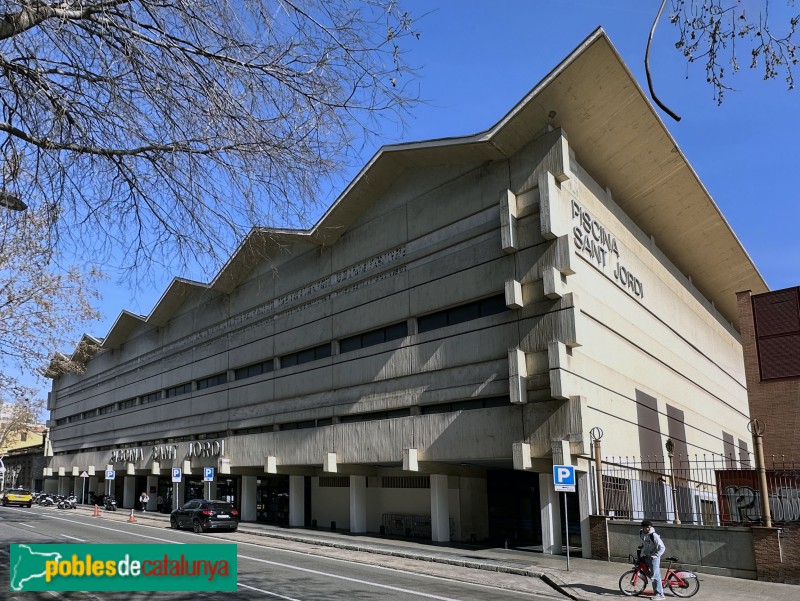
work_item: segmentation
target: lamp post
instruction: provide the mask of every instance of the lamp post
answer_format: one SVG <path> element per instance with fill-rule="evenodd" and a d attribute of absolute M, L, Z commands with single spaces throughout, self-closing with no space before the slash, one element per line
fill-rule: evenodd
<path fill-rule="evenodd" d="M 665 446 L 667 451 L 670 469 L 670 474 L 671 492 L 673 505 L 674 517 L 673 524 L 681 524 L 678 512 L 676 480 L 675 475 L 673 459 L 674 443 L 671 439 L 667 439 Z"/>
<path fill-rule="evenodd" d="M 17 196 L 3 190 L 4 191 L 0 191 L 0 206 L 17 211 L 23 211 L 27 209 L 27 205 Z"/>
<path fill-rule="evenodd" d="M 595 465 L 595 485 L 597 493 L 597 501 L 598 515 L 602 516 L 606 514 L 605 510 L 604 495 L 602 479 L 602 466 L 601 441 L 603 434 L 602 428 L 595 427 L 590 430 L 590 435 L 593 441 Z"/>

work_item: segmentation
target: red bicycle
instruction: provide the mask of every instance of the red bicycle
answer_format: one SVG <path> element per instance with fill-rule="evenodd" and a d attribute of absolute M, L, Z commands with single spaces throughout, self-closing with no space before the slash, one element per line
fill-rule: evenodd
<path fill-rule="evenodd" d="M 669 588 L 672 593 L 679 597 L 692 597 L 699 591 L 700 583 L 696 574 L 687 570 L 676 571 L 672 569 L 672 563 L 680 560 L 676 557 L 666 557 L 665 560 L 669 561 L 662 583 L 664 589 Z M 644 558 L 629 555 L 629 561 L 636 567 L 627 571 L 619 578 L 619 589 L 625 596 L 635 596 L 643 594 L 649 579 L 648 568 Z"/>

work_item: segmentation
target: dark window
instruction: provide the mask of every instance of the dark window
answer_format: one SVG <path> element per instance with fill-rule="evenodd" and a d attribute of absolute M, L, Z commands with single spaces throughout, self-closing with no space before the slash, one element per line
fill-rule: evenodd
<path fill-rule="evenodd" d="M 480 399 L 471 399 L 449 403 L 445 403 L 433 405 L 428 405 L 420 407 L 422 415 L 481 409 L 499 407 L 505 407 L 510 405 L 510 401 L 509 397 L 491 397 Z"/>
<path fill-rule="evenodd" d="M 94 417 L 97 415 L 97 409 L 92 409 L 94 410 L 90 410 L 83 413 L 83 418 L 86 419 Z"/>
<path fill-rule="evenodd" d="M 332 418 L 321 418 L 316 420 L 316 423 L 317 427 L 321 427 L 325 426 L 332 425 L 333 421 Z"/>
<path fill-rule="evenodd" d="M 483 317 L 504 312 L 505 311 L 509 310 L 504 295 L 497 295 L 492 297 L 487 298 L 480 301 L 480 316 Z"/>
<path fill-rule="evenodd" d="M 155 392 L 145 395 L 141 396 L 141 404 L 145 404 L 157 401 L 160 397 L 160 390 L 159 392 Z"/>
<path fill-rule="evenodd" d="M 448 325 L 453 325 L 477 319 L 480 317 L 480 306 L 476 303 L 472 303 L 458 307 L 455 307 L 447 311 L 447 319 Z"/>
<path fill-rule="evenodd" d="M 410 416 L 410 408 L 403 408 L 394 410 L 356 414 L 343 416 L 339 419 L 343 423 L 347 423 L 371 421 L 382 420 Z"/>
<path fill-rule="evenodd" d="M 66 418 L 62 418 L 55 421 L 57 426 L 61 426 L 67 424 L 68 422 Z"/>
<path fill-rule="evenodd" d="M 386 333 L 385 340 L 388 341 L 406 337 L 408 333 L 408 327 L 407 320 L 399 323 L 388 326 L 385 329 Z"/>
<path fill-rule="evenodd" d="M 362 335 L 362 347 L 366 347 L 375 345 L 383 343 L 385 340 L 385 333 L 383 329 L 368 332 Z"/>
<path fill-rule="evenodd" d="M 119 408 L 120 410 L 132 407 L 136 404 L 136 399 L 128 399 L 130 400 L 121 401 L 119 404 Z"/>
<path fill-rule="evenodd" d="M 169 398 L 177 396 L 191 392 L 191 383 L 186 383 L 166 389 L 166 397 Z"/>
<path fill-rule="evenodd" d="M 227 383 L 227 373 L 223 372 L 206 378 L 201 379 L 197 381 L 197 389 L 201 390 L 212 387 L 225 384 Z"/>
<path fill-rule="evenodd" d="M 317 346 L 280 357 L 280 363 L 281 367 L 289 367 L 332 356 L 331 355 L 331 346 L 329 342 L 325 344 Z"/>
<path fill-rule="evenodd" d="M 102 415 L 107 414 L 113 411 L 113 404 L 110 404 L 99 408 L 99 414 Z"/>
<path fill-rule="evenodd" d="M 418 318 L 418 332 L 422 333 L 447 326 L 462 323 L 508 310 L 505 301 L 504 294 L 495 296 L 468 303 L 427 315 L 422 316 Z"/>
<path fill-rule="evenodd" d="M 259 363 L 241 368 L 235 370 L 234 379 L 239 380 L 258 376 L 267 373 L 272 372 L 274 368 L 273 360 L 270 360 Z"/>
<path fill-rule="evenodd" d="M 362 348 L 361 339 L 361 335 L 351 337 L 339 340 L 339 352 L 342 353 L 350 352 Z"/>
<path fill-rule="evenodd" d="M 441 311 L 439 312 L 423 316 L 418 319 L 418 332 L 422 333 L 447 326 L 447 311 Z"/>

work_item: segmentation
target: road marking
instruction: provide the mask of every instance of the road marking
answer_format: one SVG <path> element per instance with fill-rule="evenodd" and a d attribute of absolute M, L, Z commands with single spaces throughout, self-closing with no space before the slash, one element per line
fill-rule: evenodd
<path fill-rule="evenodd" d="M 275 593 L 261 589 L 251 586 L 240 583 L 238 583 L 238 587 L 241 587 L 273 596 L 289 601 L 300 601 L 300 600 Z"/>
<path fill-rule="evenodd" d="M 30 528 L 36 529 L 37 528 L 29 524 L 23 522 L 19 522 L 19 524 Z"/>
<path fill-rule="evenodd" d="M 82 539 L 75 537 L 63 534 L 62 533 L 62 537 L 74 540 L 81 542 L 87 542 L 83 539 Z"/>
<path fill-rule="evenodd" d="M 391 586 L 350 577 L 320 571 L 263 559 L 238 554 L 239 558 L 245 559 L 298 571 L 346 581 L 389 590 L 442 601 L 457 601 L 456 599 L 448 597 L 444 597 L 403 588 Z"/>

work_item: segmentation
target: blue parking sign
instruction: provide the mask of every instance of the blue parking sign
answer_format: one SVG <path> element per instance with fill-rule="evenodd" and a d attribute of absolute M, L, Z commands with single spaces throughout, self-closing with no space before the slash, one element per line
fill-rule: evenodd
<path fill-rule="evenodd" d="M 181 482 L 182 478 L 182 472 L 180 467 L 173 467 L 172 470 L 172 478 L 171 478 L 173 483 Z"/>
<path fill-rule="evenodd" d="M 574 466 L 568 465 L 554 465 L 553 470 L 554 490 L 562 492 L 575 492 L 576 481 L 575 476 L 575 470 Z"/>
<path fill-rule="evenodd" d="M 115 480 L 115 470 L 106 470 L 105 473 L 105 479 L 108 480 Z"/>
<path fill-rule="evenodd" d="M 214 480 L 214 468 L 212 467 L 204 467 L 204 476 L 203 481 L 205 481 L 210 482 Z"/>

